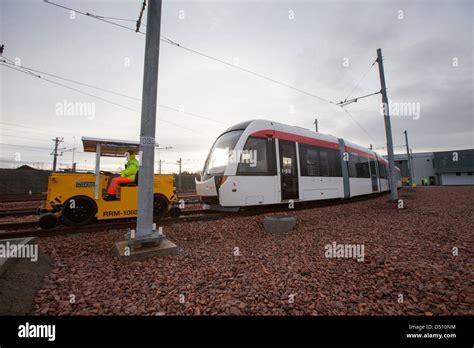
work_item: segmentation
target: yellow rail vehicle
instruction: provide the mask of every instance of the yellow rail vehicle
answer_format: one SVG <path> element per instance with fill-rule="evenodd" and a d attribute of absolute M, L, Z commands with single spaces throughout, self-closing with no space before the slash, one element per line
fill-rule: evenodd
<path fill-rule="evenodd" d="M 95 173 L 77 173 L 59 172 L 53 173 L 49 176 L 46 202 L 39 210 L 39 226 L 44 229 L 54 228 L 59 222 L 71 226 L 80 226 L 88 224 L 96 220 L 103 220 L 133 218 L 137 216 L 138 198 L 139 171 L 136 176 L 135 181 L 120 186 L 115 200 L 105 200 L 104 196 L 112 173 L 105 171 L 100 171 L 100 157 L 125 157 L 125 152 L 130 151 L 138 152 L 139 146 L 137 142 L 90 138 L 83 138 L 84 152 L 96 152 L 96 168 Z M 169 212 L 174 216 L 172 206 L 177 200 L 173 175 L 154 175 L 154 219 L 158 220 Z"/>

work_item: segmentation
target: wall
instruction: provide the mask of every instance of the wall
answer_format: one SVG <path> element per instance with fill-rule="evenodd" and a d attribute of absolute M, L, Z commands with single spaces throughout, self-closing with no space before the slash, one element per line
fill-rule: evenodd
<path fill-rule="evenodd" d="M 440 178 L 442 186 L 443 185 L 474 185 L 474 175 L 468 175 L 468 173 L 460 173 L 460 176 L 458 176 L 454 173 L 447 173 L 445 174 L 440 174 Z"/>
<path fill-rule="evenodd" d="M 433 158 L 431 155 L 427 156 L 414 156 L 412 162 L 413 163 L 414 177 L 414 181 L 417 185 L 421 185 L 421 179 L 426 177 L 429 181 L 429 176 L 435 176 L 434 172 L 433 163 Z"/>
<path fill-rule="evenodd" d="M 181 177 L 181 190 L 179 190 L 179 184 L 178 175 L 174 174 L 175 180 L 175 185 L 178 191 L 185 192 L 195 192 L 196 188 L 195 187 L 195 178 L 199 178 L 198 176 L 190 174 L 183 174 Z"/>
<path fill-rule="evenodd" d="M 47 191 L 47 184 L 50 171 L 37 170 L 33 169 L 0 169 L 0 194 L 18 194 L 27 193 L 31 190 L 32 193 L 41 193 Z"/>

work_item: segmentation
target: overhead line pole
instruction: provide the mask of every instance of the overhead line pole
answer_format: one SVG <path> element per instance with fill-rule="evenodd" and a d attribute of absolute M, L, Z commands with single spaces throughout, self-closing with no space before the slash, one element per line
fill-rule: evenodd
<path fill-rule="evenodd" d="M 54 138 L 56 139 L 52 139 L 55 143 L 54 149 L 52 155 L 54 156 L 53 159 L 53 172 L 56 172 L 57 163 L 58 149 L 58 145 L 63 141 L 62 137 L 60 140 L 59 137 Z"/>
<path fill-rule="evenodd" d="M 395 201 L 398 199 L 397 184 L 395 174 L 395 170 L 394 155 L 392 134 L 390 117 L 388 100 L 385 80 L 383 63 L 382 52 L 380 48 L 377 51 L 377 59 L 379 70 L 380 82 L 381 84 L 382 102 L 384 117 L 385 127 L 387 142 L 387 148 L 389 167 L 390 200 Z"/>
<path fill-rule="evenodd" d="M 75 152 L 76 148 L 75 147 L 76 143 L 76 139 L 74 135 L 73 138 L 74 141 L 73 143 L 72 154 L 72 171 L 74 172 L 76 171 L 75 158 Z"/>
<path fill-rule="evenodd" d="M 145 49 L 142 105 L 140 139 L 141 162 L 140 169 L 140 182 L 138 186 L 138 210 L 136 240 L 156 240 L 160 243 L 161 239 L 154 234 L 153 224 L 154 178 L 154 165 L 156 122 L 157 94 L 158 82 L 161 15 L 162 0 L 150 0 L 147 6 L 147 29 Z"/>
<path fill-rule="evenodd" d="M 409 174 L 409 184 L 411 188 L 413 181 L 412 183 L 413 178 L 412 167 L 411 158 L 409 148 L 408 138 L 407 131 L 406 129 L 403 133 L 405 134 L 406 148 L 407 154 L 407 158 Z"/>
<path fill-rule="evenodd" d="M 160 150 L 169 150 L 173 148 L 172 146 L 164 147 L 159 147 L 158 145 L 154 147 L 157 152 L 158 156 L 158 174 L 162 174 L 161 169 L 161 155 Z"/>
<path fill-rule="evenodd" d="M 178 184 L 178 190 L 180 193 L 181 189 L 181 180 L 182 164 L 182 158 L 180 157 L 178 161 L 177 162 L 178 166 L 179 165 Z"/>

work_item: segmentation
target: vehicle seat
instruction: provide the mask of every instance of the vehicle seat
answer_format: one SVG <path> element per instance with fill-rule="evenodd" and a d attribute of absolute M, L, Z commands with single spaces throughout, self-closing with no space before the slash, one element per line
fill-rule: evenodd
<path fill-rule="evenodd" d="M 137 173 L 135 175 L 135 181 L 130 183 L 126 183 L 119 186 L 126 186 L 130 187 L 137 186 L 138 184 L 138 179 L 139 173 L 137 170 Z"/>

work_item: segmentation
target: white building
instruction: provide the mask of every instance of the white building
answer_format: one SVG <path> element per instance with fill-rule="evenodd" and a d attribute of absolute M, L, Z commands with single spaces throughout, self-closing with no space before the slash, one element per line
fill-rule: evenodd
<path fill-rule="evenodd" d="M 422 178 L 430 185 L 474 185 L 474 149 L 457 150 L 438 152 L 413 153 L 411 157 L 413 172 L 413 181 L 418 185 L 422 185 Z M 407 157 L 407 154 L 395 154 L 395 165 L 401 169 L 401 175 L 403 179 L 409 177 Z"/>

